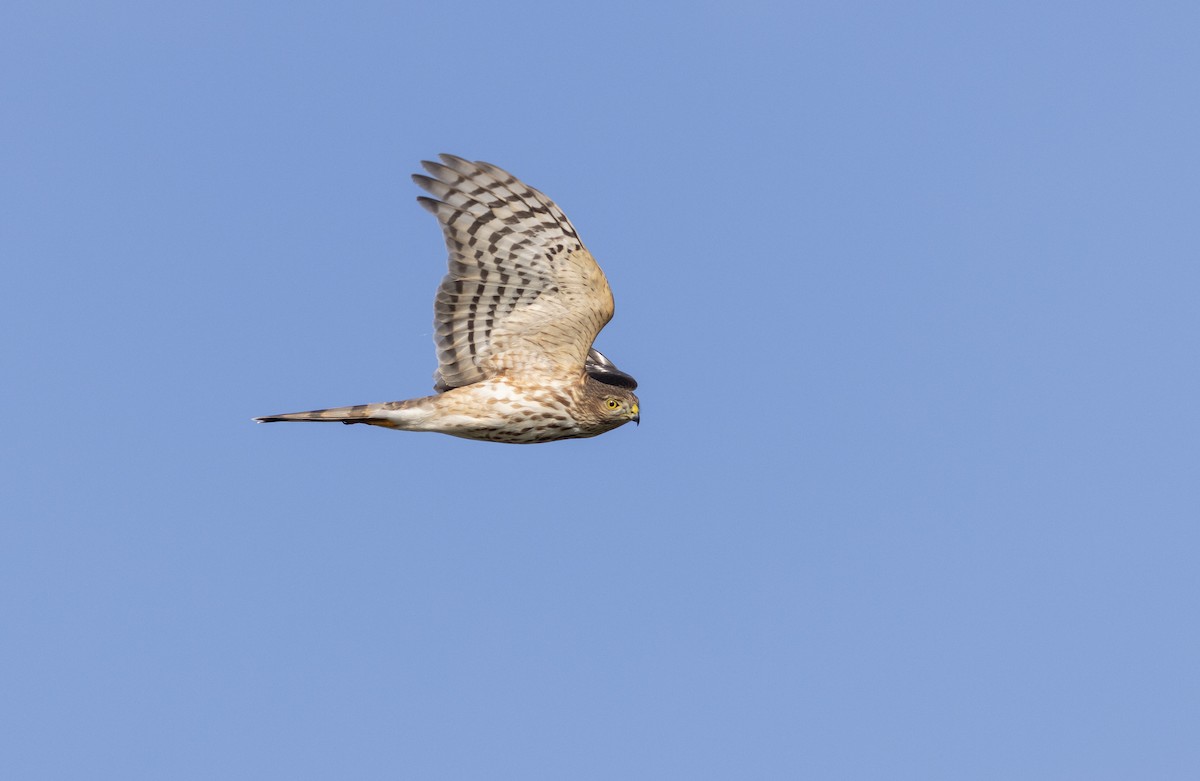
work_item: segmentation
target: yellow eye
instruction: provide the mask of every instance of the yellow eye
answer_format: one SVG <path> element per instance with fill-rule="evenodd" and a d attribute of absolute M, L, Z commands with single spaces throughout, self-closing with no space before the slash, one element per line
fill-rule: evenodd
<path fill-rule="evenodd" d="M 620 402 L 615 399 L 610 398 L 606 402 L 607 408 L 611 410 L 615 410 L 619 408 Z"/>

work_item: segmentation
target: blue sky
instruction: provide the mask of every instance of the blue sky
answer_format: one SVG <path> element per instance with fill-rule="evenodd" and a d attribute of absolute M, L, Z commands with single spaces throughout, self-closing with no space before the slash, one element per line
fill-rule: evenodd
<path fill-rule="evenodd" d="M 1195 778 L 1200 771 L 1200 367 L 1199 363 L 1200 62 L 1193 5 L 1075 3 L 327 4 L 44 3 L 0 10 L 0 318 L 5 416 L 0 426 L 0 727 L 3 776 L 26 779 Z M 432 294 L 445 268 L 441 236 L 407 175 L 441 151 L 498 163 L 562 205 L 610 277 L 618 312 L 597 345 L 641 382 L 642 423 L 590 440 L 521 447 L 345 426 L 254 426 L 252 415 L 423 396 L 432 385 Z"/>

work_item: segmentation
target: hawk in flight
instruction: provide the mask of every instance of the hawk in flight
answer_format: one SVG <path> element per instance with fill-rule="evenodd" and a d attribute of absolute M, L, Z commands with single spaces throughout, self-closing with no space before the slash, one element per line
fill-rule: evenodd
<path fill-rule="evenodd" d="M 414 181 L 434 197 L 418 197 L 420 204 L 437 217 L 446 238 L 449 269 L 435 297 L 435 336 L 438 360 L 434 395 L 414 399 L 259 417 L 257 422 L 304 421 L 358 423 L 410 431 L 433 431 L 470 439 L 514 443 L 537 443 L 595 436 L 640 418 L 635 381 L 591 346 L 596 336 L 614 314 L 613 297 L 605 276 L 565 215 L 549 198 L 493 165 L 441 154 L 441 163 L 422 162 L 429 175 L 413 175 Z"/>

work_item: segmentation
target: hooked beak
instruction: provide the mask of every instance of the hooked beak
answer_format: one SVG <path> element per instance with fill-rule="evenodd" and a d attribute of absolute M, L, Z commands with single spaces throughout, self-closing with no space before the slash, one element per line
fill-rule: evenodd
<path fill-rule="evenodd" d="M 635 424 L 640 426 L 640 417 L 639 406 L 635 403 L 631 409 L 632 416 L 630 418 Z"/>

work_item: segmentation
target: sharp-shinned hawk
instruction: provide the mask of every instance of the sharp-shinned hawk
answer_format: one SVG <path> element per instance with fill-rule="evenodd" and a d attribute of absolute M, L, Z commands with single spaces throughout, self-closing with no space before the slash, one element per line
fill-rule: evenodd
<path fill-rule="evenodd" d="M 441 163 L 422 162 L 430 176 L 415 174 L 413 180 L 434 197 L 418 197 L 420 204 L 439 219 L 449 253 L 449 269 L 435 297 L 435 335 L 438 359 L 434 395 L 415 399 L 259 417 L 256 421 L 331 421 L 366 424 L 402 430 L 439 432 L 465 438 L 510 443 L 536 443 L 595 436 L 640 418 L 636 382 L 591 346 L 596 336 L 613 315 L 613 299 L 608 281 L 564 214 L 549 198 L 493 165 L 441 154 Z"/>

